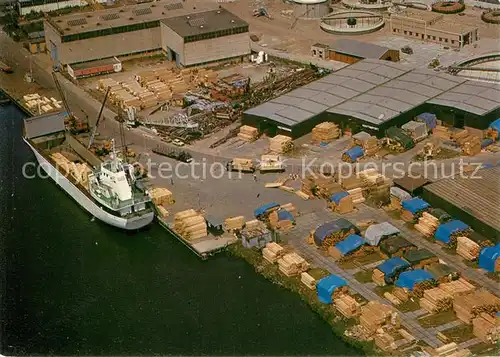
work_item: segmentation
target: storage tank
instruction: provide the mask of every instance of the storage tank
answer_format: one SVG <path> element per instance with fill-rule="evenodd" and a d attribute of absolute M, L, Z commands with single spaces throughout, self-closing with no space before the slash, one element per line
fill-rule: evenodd
<path fill-rule="evenodd" d="M 330 13 L 330 0 L 294 0 L 294 18 L 305 19 L 318 19 L 324 17 Z"/>

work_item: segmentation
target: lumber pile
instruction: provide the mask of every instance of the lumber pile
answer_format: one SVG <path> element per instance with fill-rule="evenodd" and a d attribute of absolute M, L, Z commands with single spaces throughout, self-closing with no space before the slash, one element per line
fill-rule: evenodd
<path fill-rule="evenodd" d="M 237 136 L 240 140 L 247 142 L 251 142 L 255 141 L 258 137 L 259 134 L 258 129 L 247 125 L 242 125 L 244 126 L 241 126 Z"/>
<path fill-rule="evenodd" d="M 377 347 L 381 350 L 386 352 L 391 351 L 393 351 L 397 349 L 395 338 L 392 335 L 385 331 L 376 334 L 374 338 L 374 342 Z"/>
<path fill-rule="evenodd" d="M 439 285 L 440 289 L 441 289 L 446 293 L 450 295 L 454 298 L 458 296 L 470 293 L 474 291 L 475 290 L 475 286 L 471 284 L 466 280 L 462 278 L 457 279 L 459 280 L 455 280 L 447 283 L 443 283 Z"/>
<path fill-rule="evenodd" d="M 467 138 L 467 141 L 464 141 L 461 145 L 461 151 L 463 155 L 471 156 L 475 156 L 481 152 L 481 139 L 475 136 L 474 136 Z"/>
<path fill-rule="evenodd" d="M 328 205 L 331 210 L 340 214 L 344 214 L 352 212 L 354 210 L 354 206 L 352 197 L 350 195 L 344 196 L 346 197 L 341 198 L 339 202 L 337 203 L 336 203 L 332 201 L 328 203 Z"/>
<path fill-rule="evenodd" d="M 312 290 L 315 290 L 316 288 L 316 279 L 306 272 L 302 272 L 301 275 L 301 282 L 307 287 Z"/>
<path fill-rule="evenodd" d="M 196 212 L 194 209 L 190 209 L 188 210 L 182 211 L 174 215 L 174 230 L 185 239 L 190 240 L 194 240 L 202 238 L 207 236 L 207 225 L 204 217 Z"/>
<path fill-rule="evenodd" d="M 224 230 L 227 232 L 232 233 L 236 231 L 241 231 L 243 228 L 245 224 L 245 220 L 244 216 L 234 216 L 236 217 L 232 217 L 225 219 L 224 224 Z"/>
<path fill-rule="evenodd" d="M 363 195 L 363 190 L 360 188 L 356 188 L 352 189 L 347 191 L 347 192 L 352 199 L 352 202 L 354 205 L 359 204 L 365 202 L 365 199 Z"/>
<path fill-rule="evenodd" d="M 432 128 L 432 132 L 435 137 L 445 140 L 451 140 L 451 134 L 446 126 L 437 125 L 433 130 Z"/>
<path fill-rule="evenodd" d="M 415 216 L 411 212 L 407 210 L 403 210 L 400 217 L 403 221 L 408 222 L 413 222 L 415 218 Z"/>
<path fill-rule="evenodd" d="M 149 192 L 151 197 L 154 204 L 159 206 L 164 205 L 172 204 L 173 202 L 173 197 L 172 192 L 165 188 L 156 187 L 156 188 L 151 189 Z"/>
<path fill-rule="evenodd" d="M 385 176 L 381 174 L 375 169 L 368 169 L 359 172 L 358 175 L 362 181 L 366 197 L 378 202 L 387 203 L 390 201 L 390 190 L 392 183 L 390 179 Z"/>
<path fill-rule="evenodd" d="M 435 313 L 450 310 L 453 306 L 453 299 L 452 295 L 438 287 L 424 291 L 423 298 L 420 299 L 420 307 L 426 310 L 431 313 Z"/>
<path fill-rule="evenodd" d="M 293 228 L 295 224 L 295 221 L 290 219 L 279 219 L 279 211 L 275 210 L 269 214 L 269 223 L 270 225 L 273 229 L 283 231 L 287 231 Z M 292 215 L 293 217 L 293 214 L 291 211 Z"/>
<path fill-rule="evenodd" d="M 391 302 L 391 304 L 395 305 L 396 306 L 401 304 L 401 301 L 394 295 L 388 292 L 385 292 L 384 295 L 385 298 Z"/>
<path fill-rule="evenodd" d="M 372 276 L 372 281 L 378 285 L 379 286 L 384 286 L 386 285 L 385 278 L 385 274 L 381 271 L 379 269 L 375 268 L 373 271 Z"/>
<path fill-rule="evenodd" d="M 270 144 L 269 148 L 270 152 L 277 153 L 275 154 L 285 153 L 291 151 L 293 147 L 293 143 L 291 138 L 287 136 L 281 135 L 276 135 L 275 137 L 271 138 L 270 139 Z"/>
<path fill-rule="evenodd" d="M 486 313 L 482 312 L 479 316 L 473 319 L 473 334 L 477 337 L 482 341 L 486 343 L 497 343 L 498 340 L 500 340 L 500 325 L 498 319 Z"/>
<path fill-rule="evenodd" d="M 305 194 L 309 196 L 315 196 L 325 198 L 329 198 L 333 194 L 342 191 L 342 190 L 339 184 L 335 182 L 334 178 L 330 177 L 326 177 L 322 175 L 306 175 L 301 181 L 301 191 Z"/>
<path fill-rule="evenodd" d="M 302 272 L 304 272 L 308 270 L 310 266 L 305 259 L 293 251 L 292 253 L 287 254 L 277 260 L 280 271 L 284 274 L 289 277 L 297 275 Z"/>
<path fill-rule="evenodd" d="M 346 238 L 349 233 L 346 233 L 342 231 L 332 233 L 326 237 L 325 238 L 322 242 L 322 247 L 326 250 L 328 251 L 329 247 L 333 247 L 334 246 L 341 241 L 342 241 Z"/>
<path fill-rule="evenodd" d="M 477 259 L 479 255 L 481 247 L 475 242 L 471 240 L 467 237 L 459 236 L 461 237 L 457 237 L 457 246 L 456 250 L 457 254 L 467 260 L 472 261 Z"/>
<path fill-rule="evenodd" d="M 347 318 L 351 318 L 357 316 L 361 314 L 361 305 L 351 296 L 347 294 L 344 294 L 334 300 L 335 307 L 341 314 Z"/>
<path fill-rule="evenodd" d="M 395 287 L 392 292 L 393 295 L 398 299 L 403 302 L 405 302 L 409 300 L 409 292 L 407 288 Z"/>
<path fill-rule="evenodd" d="M 157 206 L 157 208 L 161 217 L 161 218 L 165 219 L 168 218 L 169 214 L 168 210 L 163 206 Z"/>
<path fill-rule="evenodd" d="M 365 132 L 361 132 L 356 134 L 352 137 L 352 147 L 357 146 L 362 147 L 364 152 L 365 156 L 373 156 L 380 150 L 380 146 L 377 138 Z"/>
<path fill-rule="evenodd" d="M 458 318 L 466 323 L 470 324 L 473 318 L 479 316 L 483 312 L 493 315 L 500 311 L 500 299 L 491 293 L 485 290 L 478 290 L 469 294 L 457 296 L 454 300 L 453 305 L 454 310 Z"/>
<path fill-rule="evenodd" d="M 439 219 L 433 216 L 429 213 L 427 212 L 423 212 L 422 216 L 418 219 L 418 223 L 414 225 L 414 228 L 424 235 L 428 237 L 432 237 L 440 223 L 439 224 Z"/>
<path fill-rule="evenodd" d="M 283 247 L 278 244 L 274 242 L 268 242 L 262 251 L 263 257 L 266 260 L 271 263 L 274 263 L 285 254 L 285 251 Z"/>
<path fill-rule="evenodd" d="M 434 280 L 427 280 L 418 283 L 414 285 L 412 292 L 411 291 L 412 296 L 420 298 L 424 295 L 425 291 L 433 288 L 437 286 L 439 284 Z"/>
<path fill-rule="evenodd" d="M 370 301 L 365 305 L 361 308 L 360 325 L 371 334 L 373 334 L 380 328 L 386 326 L 399 327 L 400 322 L 398 313 L 390 306 L 374 301 Z"/>
<path fill-rule="evenodd" d="M 24 103 L 26 107 L 27 107 L 32 111 L 38 113 L 39 109 L 44 113 L 49 112 L 53 110 L 58 110 L 62 109 L 62 102 L 52 97 L 50 98 L 40 96 L 38 93 L 33 93 L 31 94 L 27 94 L 23 96 Z"/>
<path fill-rule="evenodd" d="M 358 188 L 364 189 L 364 183 L 362 179 L 357 175 L 350 175 L 349 177 L 345 178 L 339 179 L 339 182 L 343 190 L 347 191 Z"/>
<path fill-rule="evenodd" d="M 450 356 L 458 351 L 458 346 L 456 343 L 452 342 L 452 343 L 447 344 L 433 350 L 431 350 L 431 356 L 436 357 L 446 357 Z"/>
<path fill-rule="evenodd" d="M 339 128 L 336 124 L 329 122 L 324 122 L 319 124 L 312 129 L 312 143 L 316 145 L 323 143 L 329 143 L 334 140 L 339 138 L 341 133 Z"/>

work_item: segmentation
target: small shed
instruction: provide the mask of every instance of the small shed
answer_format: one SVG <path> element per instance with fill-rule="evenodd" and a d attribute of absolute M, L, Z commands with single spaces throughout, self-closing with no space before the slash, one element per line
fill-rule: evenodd
<path fill-rule="evenodd" d="M 422 268 L 428 265 L 439 262 L 439 258 L 433 253 L 426 249 L 419 249 L 415 250 L 410 250 L 404 253 L 403 257 L 412 267 L 417 268 Z"/>
<path fill-rule="evenodd" d="M 424 186 L 431 182 L 422 177 L 416 178 L 411 177 L 407 176 L 393 180 L 394 185 L 401 188 L 406 191 L 415 196 L 422 194 Z"/>
<path fill-rule="evenodd" d="M 316 286 L 317 294 L 319 301 L 325 304 L 331 304 L 333 300 L 332 296 L 337 289 L 347 286 L 347 282 L 341 278 L 336 275 L 332 274 L 320 280 L 319 281 Z"/>
<path fill-rule="evenodd" d="M 413 140 L 413 141 L 417 142 L 426 138 L 428 134 L 426 125 L 424 122 L 410 121 L 409 122 L 401 126 L 401 127 Z"/>
<path fill-rule="evenodd" d="M 379 224 L 374 224 L 368 227 L 364 235 L 367 243 L 372 246 L 377 246 L 383 238 L 398 234 L 400 233 L 400 230 L 388 222 L 383 222 Z"/>
<path fill-rule="evenodd" d="M 446 244 L 450 244 L 452 241 L 452 236 L 457 233 L 465 231 L 471 228 L 463 222 L 459 220 L 452 220 L 452 221 L 439 225 L 434 235 L 435 239 Z"/>
<path fill-rule="evenodd" d="M 397 278 L 401 272 L 405 271 L 406 269 L 410 268 L 410 264 L 406 261 L 398 257 L 393 257 L 393 258 L 386 260 L 375 268 L 383 274 L 385 284 L 390 284 L 394 282 Z"/>
<path fill-rule="evenodd" d="M 496 245 L 497 246 L 487 247 L 482 249 L 479 255 L 479 266 L 489 272 L 496 272 L 500 271 L 500 244 Z"/>
<path fill-rule="evenodd" d="M 353 252 L 359 248 L 366 243 L 364 239 L 360 236 L 356 234 L 351 234 L 342 241 L 336 244 L 335 247 L 340 253 L 342 256 L 346 256 L 348 254 Z"/>
<path fill-rule="evenodd" d="M 416 197 L 401 202 L 403 209 L 404 209 L 412 213 L 412 214 L 416 214 L 430 207 L 430 204 L 420 198 Z"/>
<path fill-rule="evenodd" d="M 416 116 L 415 121 L 420 121 L 425 123 L 427 127 L 428 132 L 429 131 L 433 129 L 437 126 L 437 116 L 432 113 L 426 112 L 420 114 Z"/>
<path fill-rule="evenodd" d="M 271 232 L 266 228 L 262 227 L 257 230 L 253 230 L 250 232 L 243 230 L 241 233 L 242 239 L 242 243 L 243 247 L 248 248 L 256 248 L 260 249 L 265 247 L 267 243 L 272 242 L 272 236 Z"/>
<path fill-rule="evenodd" d="M 408 289 L 408 291 L 412 291 L 416 285 L 422 282 L 427 281 L 434 280 L 433 276 L 428 272 L 424 270 L 420 269 L 415 270 L 407 271 L 401 273 L 395 283 L 395 286 Z"/>
<path fill-rule="evenodd" d="M 349 221 L 343 218 L 334 221 L 328 222 L 322 225 L 316 229 L 313 235 L 315 244 L 321 247 L 323 240 L 331 234 L 341 231 L 348 233 L 355 234 L 353 233 L 359 234 L 360 230 L 354 225 Z"/>
<path fill-rule="evenodd" d="M 383 240 L 379 245 L 380 251 L 384 254 L 389 257 L 394 257 L 396 256 L 401 257 L 407 250 L 417 249 L 417 247 L 402 236 L 400 235 L 394 235 L 396 236 L 389 237 Z"/>
<path fill-rule="evenodd" d="M 205 219 L 207 224 L 207 228 L 211 233 L 216 234 L 222 234 L 223 232 L 224 220 L 218 217 L 209 215 Z"/>
<path fill-rule="evenodd" d="M 275 202 L 272 202 L 261 206 L 254 210 L 254 215 L 257 219 L 265 214 L 269 213 L 274 210 L 279 208 L 280 206 L 279 204 Z"/>
<path fill-rule="evenodd" d="M 445 283 L 459 278 L 459 274 L 456 270 L 452 269 L 449 265 L 440 263 L 437 263 L 429 265 L 424 269 L 431 273 L 435 280 L 441 283 Z"/>

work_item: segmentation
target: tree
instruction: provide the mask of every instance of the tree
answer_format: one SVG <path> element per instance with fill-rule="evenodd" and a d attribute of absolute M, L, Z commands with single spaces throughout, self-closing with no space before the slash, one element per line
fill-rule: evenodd
<path fill-rule="evenodd" d="M 357 19 L 353 17 L 351 17 L 347 19 L 347 22 L 348 26 L 352 27 L 356 25 L 357 23 Z"/>

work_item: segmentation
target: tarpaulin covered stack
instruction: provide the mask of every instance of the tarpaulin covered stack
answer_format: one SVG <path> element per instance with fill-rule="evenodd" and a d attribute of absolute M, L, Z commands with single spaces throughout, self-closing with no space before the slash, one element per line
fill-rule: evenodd
<path fill-rule="evenodd" d="M 281 259 L 280 257 L 277 261 L 280 271 L 288 277 L 297 275 L 308 270 L 310 266 L 304 258 L 297 254 L 298 253 L 292 252 L 294 253 L 285 254 Z"/>
<path fill-rule="evenodd" d="M 411 195 L 407 192 L 400 188 L 395 186 L 390 188 L 390 190 L 391 208 L 395 210 L 401 210 L 402 208 L 401 202 L 405 200 L 407 200 L 411 199 Z"/>
<path fill-rule="evenodd" d="M 454 300 L 453 308 L 458 318 L 466 323 L 470 324 L 473 318 L 477 317 L 483 312 L 493 315 L 500 311 L 500 299 L 486 290 L 478 290 L 466 295 L 457 296 Z"/>
<path fill-rule="evenodd" d="M 271 263 L 274 263 L 285 254 L 285 251 L 283 247 L 278 244 L 274 242 L 268 242 L 262 251 L 263 257 L 265 259 Z"/>
<path fill-rule="evenodd" d="M 491 123 L 490 123 L 487 134 L 488 137 L 494 140 L 498 140 L 500 137 L 500 118 L 498 119 L 497 119 Z"/>
<path fill-rule="evenodd" d="M 417 197 L 405 200 L 401 202 L 403 210 L 402 219 L 408 222 L 413 221 L 415 217 L 423 211 L 427 210 L 430 206 L 429 203 Z"/>
<path fill-rule="evenodd" d="M 449 128 L 444 126 L 438 125 L 436 125 L 436 127 L 432 129 L 432 132 L 435 137 L 445 140 L 451 140 L 451 134 L 448 129 Z"/>
<path fill-rule="evenodd" d="M 371 135 L 365 132 L 360 132 L 352 136 L 354 146 L 360 146 L 364 151 L 364 155 L 368 156 L 372 156 L 376 154 L 380 150 L 380 146 L 377 137 Z"/>
<path fill-rule="evenodd" d="M 224 227 L 225 231 L 231 233 L 237 230 L 237 231 L 241 231 L 243 228 L 245 224 L 245 220 L 244 216 L 235 216 L 237 217 L 232 217 L 225 219 L 224 223 Z"/>
<path fill-rule="evenodd" d="M 339 138 L 341 133 L 340 130 L 336 124 L 329 122 L 325 122 L 319 124 L 312 129 L 312 143 L 318 145 L 324 143 L 329 143 L 338 138 Z"/>
<path fill-rule="evenodd" d="M 435 280 L 441 283 L 445 283 L 454 280 L 458 279 L 459 273 L 448 265 L 441 263 L 436 263 L 426 266 L 424 269 L 431 273 Z"/>
<path fill-rule="evenodd" d="M 442 224 L 438 227 L 434 235 L 435 239 L 452 247 L 456 246 L 456 240 L 458 236 L 462 236 L 470 231 L 470 227 L 463 222 L 459 220 L 455 220 Z"/>
<path fill-rule="evenodd" d="M 312 290 L 315 290 L 316 288 L 316 279 L 306 272 L 302 272 L 301 275 L 301 282 L 307 287 Z"/>
<path fill-rule="evenodd" d="M 250 126 L 244 125 L 242 126 L 241 126 L 238 134 L 236 135 L 239 139 L 244 141 L 249 142 L 255 141 L 258 137 L 258 129 Z"/>
<path fill-rule="evenodd" d="M 500 327 L 499 318 L 483 312 L 477 317 L 473 319 L 473 334 L 477 337 L 483 342 L 492 344 L 497 342 L 500 338 Z"/>
<path fill-rule="evenodd" d="M 275 137 L 271 138 L 270 139 L 270 143 L 269 150 L 274 153 L 278 154 L 285 153 L 293 149 L 293 143 L 291 138 L 283 135 L 276 135 Z"/>
<path fill-rule="evenodd" d="M 385 255 L 389 257 L 393 257 L 397 256 L 401 257 L 406 252 L 410 250 L 417 249 L 417 247 L 402 236 L 400 235 L 396 235 L 387 238 L 380 242 L 379 245 L 380 251 Z"/>
<path fill-rule="evenodd" d="M 439 262 L 438 258 L 435 254 L 424 248 L 411 250 L 404 253 L 403 256 L 404 259 L 409 262 L 412 267 L 418 269 L 423 268 L 428 265 Z"/>
<path fill-rule="evenodd" d="M 204 217 L 193 209 L 189 209 L 175 214 L 174 219 L 174 230 L 180 235 L 184 238 L 188 240 L 193 240 L 205 237 L 207 236 L 207 225 Z"/>
<path fill-rule="evenodd" d="M 347 293 L 347 282 L 343 279 L 336 275 L 332 274 L 328 276 L 319 280 L 316 287 L 317 291 L 318 300 L 325 304 L 330 304 L 338 297 Z"/>
<path fill-rule="evenodd" d="M 278 203 L 272 202 L 261 206 L 254 210 L 254 216 L 258 219 L 259 219 L 268 215 L 273 211 L 278 209 L 280 206 Z"/>
<path fill-rule="evenodd" d="M 386 285 L 391 283 L 398 278 L 399 274 L 401 273 L 410 267 L 410 264 L 404 260 L 398 257 L 394 257 L 385 261 L 376 267 L 373 271 L 372 279 L 377 285 L 382 286 Z"/>
<path fill-rule="evenodd" d="M 425 123 L 428 131 L 430 131 L 436 127 L 437 123 L 437 118 L 435 114 L 426 112 L 418 115 L 415 118 L 416 121 L 420 121 Z"/>
<path fill-rule="evenodd" d="M 418 223 L 414 225 L 414 228 L 424 235 L 428 237 L 432 237 L 435 233 L 435 232 L 439 225 L 439 221 L 438 219 L 427 212 L 423 212 L 421 217 L 419 217 L 418 222 Z"/>
<path fill-rule="evenodd" d="M 385 205 L 389 203 L 390 199 L 390 190 L 392 183 L 390 179 L 385 176 L 381 174 L 375 169 L 368 169 L 359 172 L 358 175 L 361 179 L 363 183 L 363 188 L 365 193 L 365 197 L 376 203 Z"/>
<path fill-rule="evenodd" d="M 360 325 L 370 334 L 374 334 L 378 329 L 388 325 L 389 326 L 397 328 L 399 327 L 400 321 L 399 315 L 394 308 L 388 305 L 382 304 L 378 302 L 374 301 L 370 301 L 365 305 L 361 308 Z"/>
<path fill-rule="evenodd" d="M 399 229 L 394 226 L 388 222 L 382 222 L 382 223 L 370 225 L 367 229 L 364 235 L 366 241 L 369 245 L 373 246 L 377 246 L 382 239 L 388 237 L 395 235 L 400 233 Z"/>
<path fill-rule="evenodd" d="M 356 234 L 351 234 L 342 241 L 338 243 L 334 246 L 328 248 L 328 252 L 330 256 L 337 260 L 355 251 L 367 242 L 360 236 Z"/>
<path fill-rule="evenodd" d="M 410 121 L 401 126 L 401 128 L 416 142 L 422 140 L 427 137 L 428 133 L 427 132 L 427 127 L 425 123 L 421 122 L 414 121 Z"/>
<path fill-rule="evenodd" d="M 415 269 L 417 270 L 406 271 L 400 274 L 398 278 L 395 283 L 395 286 L 399 288 L 405 289 L 409 292 L 418 297 L 422 295 L 424 290 L 432 288 L 436 285 L 433 276 L 428 272 L 424 270 L 420 269 Z"/>
<path fill-rule="evenodd" d="M 157 187 L 150 190 L 150 195 L 154 204 L 157 205 L 168 205 L 172 203 L 173 201 L 173 196 L 171 192 L 168 189 L 164 188 Z"/>
<path fill-rule="evenodd" d="M 337 220 L 325 223 L 316 229 L 313 234 L 314 241 L 317 246 L 327 249 L 332 246 L 341 241 L 349 234 L 359 234 L 359 229 L 346 219 L 341 218 Z"/>
<path fill-rule="evenodd" d="M 285 209 L 281 208 L 281 209 L 271 212 L 269 216 L 269 222 L 272 228 L 277 230 L 286 231 L 292 228 L 295 224 L 295 219 L 293 213 L 295 209 L 289 211 Z"/>
<path fill-rule="evenodd" d="M 342 160 L 349 163 L 353 163 L 364 156 L 364 151 L 361 146 L 356 146 L 346 151 L 342 156 Z"/>
<path fill-rule="evenodd" d="M 489 272 L 500 272 L 500 244 L 492 247 L 487 247 L 482 249 L 479 256 L 479 266 Z"/>
<path fill-rule="evenodd" d="M 341 314 L 347 318 L 351 318 L 357 316 L 361 314 L 361 305 L 351 296 L 347 294 L 343 294 L 335 299 L 334 300 L 335 307 Z"/>
<path fill-rule="evenodd" d="M 339 192 L 332 195 L 329 199 L 329 207 L 335 212 L 342 214 L 348 213 L 353 211 L 354 209 L 352 198 L 347 192 L 343 191 L 344 192 Z"/>
<path fill-rule="evenodd" d="M 450 310 L 453 306 L 453 297 L 439 287 L 430 289 L 424 291 L 424 296 L 419 300 L 420 307 L 426 310 L 431 313 L 435 313 Z"/>

